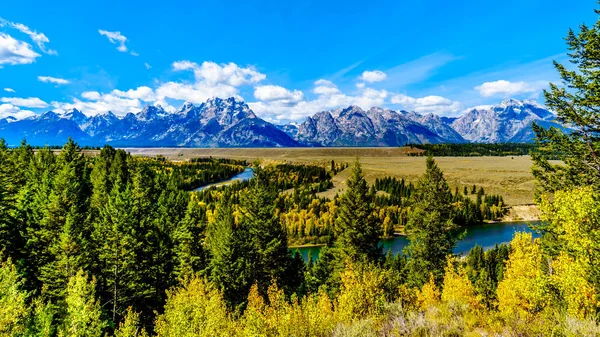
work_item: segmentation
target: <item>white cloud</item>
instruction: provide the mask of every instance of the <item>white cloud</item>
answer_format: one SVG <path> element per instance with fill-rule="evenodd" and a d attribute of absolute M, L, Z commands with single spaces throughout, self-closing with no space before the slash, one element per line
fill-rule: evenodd
<path fill-rule="evenodd" d="M 360 82 L 356 84 L 356 87 L 359 89 L 365 88 L 366 84 L 364 82 Z"/>
<path fill-rule="evenodd" d="M 375 82 L 379 82 L 385 80 L 387 77 L 386 73 L 383 72 L 378 70 L 373 70 L 375 71 L 364 71 L 360 77 L 359 78 L 360 80 L 371 83 Z"/>
<path fill-rule="evenodd" d="M 325 86 L 336 87 L 336 85 L 332 82 L 328 80 L 322 79 L 320 79 L 314 82 L 315 87 L 316 86 Z"/>
<path fill-rule="evenodd" d="M 146 63 L 144 63 L 144 64 L 146 68 L 147 69 L 151 69 L 152 68 L 150 64 Z"/>
<path fill-rule="evenodd" d="M 238 87 L 242 86 L 255 84 L 265 79 L 267 76 L 250 67 L 240 67 L 234 63 L 220 64 L 212 62 L 203 62 L 201 65 L 190 61 L 178 61 L 173 63 L 173 70 L 178 71 L 192 70 L 196 80 L 192 83 L 168 82 L 160 84 L 155 90 L 155 93 L 157 101 L 163 101 L 167 98 L 178 100 L 188 101 L 194 103 L 201 103 L 212 97 L 236 97 L 240 98 Z"/>
<path fill-rule="evenodd" d="M 313 93 L 317 94 L 318 95 L 322 95 L 329 96 L 337 94 L 341 93 L 340 92 L 340 91 L 337 87 L 323 86 L 318 86 L 313 89 Z"/>
<path fill-rule="evenodd" d="M 280 86 L 270 85 L 265 85 L 263 86 L 258 86 L 255 88 L 254 95 L 255 98 L 262 101 L 284 101 L 288 103 L 294 103 L 302 100 L 304 96 L 302 92 L 298 90 L 291 91 L 285 88 Z"/>
<path fill-rule="evenodd" d="M 239 97 L 238 93 L 238 89 L 232 86 L 221 84 L 210 86 L 203 83 L 190 84 L 173 82 L 167 82 L 160 85 L 156 90 L 156 95 L 158 100 L 164 100 L 165 98 L 169 98 L 177 100 L 188 101 L 194 103 L 201 103 L 212 97 L 219 97 L 223 98 L 228 97 Z"/>
<path fill-rule="evenodd" d="M 15 106 L 11 104 L 0 104 L 0 119 L 2 119 L 8 117 L 13 117 L 17 119 L 22 119 L 35 115 L 32 111 L 26 110 L 22 110 L 18 107 Z"/>
<path fill-rule="evenodd" d="M 402 109 L 410 111 L 415 111 L 419 113 L 431 113 L 448 116 L 455 115 L 461 111 L 462 106 L 459 102 L 450 100 L 450 99 L 444 97 L 432 95 L 419 98 L 415 98 L 402 94 L 396 94 L 391 99 L 391 103 L 400 105 Z"/>
<path fill-rule="evenodd" d="M 36 97 L 23 98 L 15 97 L 2 97 L 4 98 L 0 98 L 0 102 L 7 103 L 8 103 L 15 106 L 31 108 L 44 108 L 48 107 L 48 104 L 40 99 Z"/>
<path fill-rule="evenodd" d="M 32 50 L 31 45 L 25 42 L 17 40 L 5 33 L 0 33 L 0 67 L 5 64 L 14 65 L 35 63 L 35 59 L 41 55 Z"/>
<path fill-rule="evenodd" d="M 130 89 L 127 91 L 121 91 L 116 89 L 112 91 L 112 94 L 117 96 L 122 97 L 133 99 L 138 99 L 147 102 L 154 101 L 155 99 L 154 91 L 149 87 L 145 86 L 141 86 L 136 89 Z"/>
<path fill-rule="evenodd" d="M 518 82 L 512 82 L 504 80 L 500 80 L 492 82 L 486 82 L 474 88 L 474 89 L 479 91 L 480 95 L 484 97 L 499 96 L 507 97 L 507 96 L 538 92 L 547 86 L 548 86 L 548 81 L 542 81 L 526 82 L 522 81 Z"/>
<path fill-rule="evenodd" d="M 267 76 L 250 67 L 243 68 L 234 63 L 222 64 L 220 65 L 216 63 L 204 61 L 200 66 L 197 63 L 189 61 L 178 61 L 173 63 L 173 69 L 177 71 L 188 70 L 192 70 L 193 71 L 197 81 L 204 81 L 210 84 L 225 84 L 237 87 L 244 85 L 248 85 L 257 83 L 265 79 Z"/>
<path fill-rule="evenodd" d="M 334 83 L 328 80 L 320 79 L 314 82 L 315 87 L 312 92 L 318 95 L 329 96 L 337 94 L 341 93 L 340 92 L 340 91 Z"/>
<path fill-rule="evenodd" d="M 99 92 L 95 91 L 87 91 L 89 92 L 84 92 L 80 95 L 84 98 L 90 100 L 98 100 L 101 98 L 101 94 Z"/>
<path fill-rule="evenodd" d="M 261 101 L 248 103 L 251 108 L 259 115 L 263 118 L 278 123 L 282 123 L 292 121 L 302 121 L 308 116 L 312 115 L 317 112 L 342 107 L 346 107 L 352 105 L 356 105 L 365 110 L 375 106 L 383 106 L 389 94 L 386 90 L 377 90 L 370 88 L 365 88 L 352 95 L 348 95 L 341 92 L 336 85 L 329 81 L 325 80 L 317 80 L 313 91 L 318 95 L 316 99 L 310 100 L 303 100 L 293 104 L 284 104 L 278 101 Z"/>
<path fill-rule="evenodd" d="M 122 98 L 111 94 L 100 94 L 96 92 L 87 92 L 81 95 L 85 100 L 81 100 L 76 98 L 71 102 L 67 103 L 63 102 L 52 102 L 52 105 L 59 110 L 65 111 L 74 108 L 79 110 L 86 114 L 91 116 L 104 113 L 111 111 L 117 115 L 124 115 L 130 112 L 139 112 L 142 108 L 142 103 L 137 99 Z"/>
<path fill-rule="evenodd" d="M 125 44 L 127 40 L 127 38 L 118 31 L 112 32 L 104 30 L 99 30 L 100 35 L 106 36 L 109 40 L 110 42 L 114 44 L 118 44 L 117 50 L 121 52 L 127 52 L 128 50 L 127 46 Z"/>
<path fill-rule="evenodd" d="M 4 91 L 13 93 L 16 91 L 14 89 L 10 88 L 4 88 Z"/>
<path fill-rule="evenodd" d="M 53 83 L 59 85 L 66 84 L 70 83 L 70 81 L 65 79 L 48 76 L 38 76 L 38 80 L 45 83 Z"/>
<path fill-rule="evenodd" d="M 135 56 L 139 56 L 139 54 L 137 52 L 133 51 L 132 52 L 131 50 L 130 55 Z"/>
<path fill-rule="evenodd" d="M 74 99 L 73 102 L 52 102 L 53 106 L 60 110 L 66 110 L 75 108 L 83 112 L 88 115 L 95 115 L 105 113 L 110 111 L 117 115 L 124 115 L 130 112 L 139 112 L 147 103 L 156 103 L 157 99 L 155 95 L 154 90 L 146 86 L 142 86 L 135 89 L 131 89 L 124 91 L 116 89 L 108 93 L 100 93 L 96 91 L 88 91 L 81 94 L 81 99 Z M 173 110 L 172 106 L 161 100 L 161 105 L 168 111 Z"/>
<path fill-rule="evenodd" d="M 54 50 L 46 48 L 45 44 L 50 42 L 46 35 L 30 29 L 29 27 L 20 23 L 16 23 L 8 21 L 0 17 L 0 27 L 8 26 L 17 30 L 29 36 L 31 39 L 38 47 L 41 51 L 47 54 L 53 55 L 57 55 L 57 52 Z"/>

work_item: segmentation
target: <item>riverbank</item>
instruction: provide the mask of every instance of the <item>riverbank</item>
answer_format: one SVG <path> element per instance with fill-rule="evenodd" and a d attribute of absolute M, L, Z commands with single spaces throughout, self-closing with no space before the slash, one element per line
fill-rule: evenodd
<path fill-rule="evenodd" d="M 509 207 L 508 211 L 504 217 L 499 222 L 508 222 L 531 221 L 540 221 L 542 216 L 541 211 L 537 205 L 533 204 L 524 204 L 520 205 L 514 205 Z"/>
<path fill-rule="evenodd" d="M 535 224 L 540 223 L 534 221 L 530 222 L 526 221 L 516 222 L 484 224 L 466 228 L 467 232 L 465 238 L 457 243 L 454 253 L 460 255 L 464 255 L 468 253 L 470 249 L 477 245 L 481 246 L 486 250 L 490 249 L 499 244 L 507 243 L 511 241 L 515 233 L 520 231 L 531 232 L 534 237 L 539 236 L 529 228 L 529 224 Z M 409 242 L 406 237 L 400 236 L 387 239 L 382 239 L 380 242 L 385 253 L 389 250 L 394 254 L 402 252 Z M 288 249 L 293 252 L 298 251 L 306 261 L 310 253 L 313 259 L 318 258 L 319 253 L 324 245 L 305 245 L 297 247 L 292 246 Z"/>

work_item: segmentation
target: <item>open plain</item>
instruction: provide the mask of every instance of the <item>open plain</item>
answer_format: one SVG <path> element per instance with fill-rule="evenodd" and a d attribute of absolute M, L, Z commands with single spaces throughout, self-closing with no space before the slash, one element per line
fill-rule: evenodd
<path fill-rule="evenodd" d="M 331 161 L 351 163 L 358 157 L 364 169 L 366 178 L 371 183 L 377 178 L 392 176 L 416 182 L 425 169 L 425 157 L 408 156 L 408 153 L 421 151 L 407 147 L 400 148 L 127 148 L 133 155 L 154 156 L 160 155 L 172 160 L 185 160 L 197 157 L 207 157 L 244 159 L 250 162 L 257 160 L 265 162 L 314 163 L 328 165 Z M 458 187 L 461 192 L 466 185 L 470 191 L 472 185 L 482 186 L 487 193 L 502 195 L 509 206 L 533 204 L 534 179 L 531 173 L 532 162 L 528 156 L 506 157 L 435 157 L 436 161 L 443 171 L 452 189 Z M 334 177 L 335 188 L 322 193 L 323 196 L 330 196 L 344 191 L 349 170 L 345 170 Z M 515 219 L 526 219 L 518 214 Z"/>

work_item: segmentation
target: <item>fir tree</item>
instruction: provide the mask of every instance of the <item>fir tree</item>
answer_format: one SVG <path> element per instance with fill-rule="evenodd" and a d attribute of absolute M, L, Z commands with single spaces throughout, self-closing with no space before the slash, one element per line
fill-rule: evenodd
<path fill-rule="evenodd" d="M 460 227 L 453 223 L 451 216 L 452 206 L 452 195 L 443 174 L 431 156 L 426 159 L 426 172 L 419 181 L 415 192 L 412 196 L 412 204 L 406 229 L 410 243 L 404 250 L 409 257 L 406 267 L 408 275 L 407 282 L 411 285 L 420 287 L 428 281 L 431 272 L 434 276 L 436 281 L 441 282 L 447 255 L 451 254 L 461 234 Z"/>
<path fill-rule="evenodd" d="M 281 288 L 291 292 L 293 285 L 284 283 L 292 280 L 289 275 L 294 273 L 291 268 L 293 260 L 287 245 L 287 234 L 275 212 L 277 194 L 269 188 L 266 174 L 258 167 L 255 171 L 256 176 L 250 188 L 241 196 L 240 209 L 242 215 L 240 220 L 241 226 L 248 229 L 252 247 L 250 253 L 253 260 L 252 280 L 258 287 L 259 293 L 264 296 L 272 282 L 277 282 Z"/>
<path fill-rule="evenodd" d="M 578 33 L 570 29 L 565 40 L 568 46 L 570 62 L 575 66 L 568 67 L 555 61 L 554 65 L 562 81 L 560 85 L 550 83 L 550 89 L 544 91 L 547 106 L 557 114 L 557 120 L 569 131 L 555 127 L 546 129 L 539 125 L 533 124 L 537 142 L 541 147 L 539 151 L 534 151 L 532 157 L 534 161 L 533 173 L 537 179 L 542 191 L 551 192 L 577 186 L 591 186 L 600 187 L 600 138 L 598 130 L 600 130 L 600 97 L 598 97 L 598 83 L 600 79 L 600 57 L 598 45 L 600 41 L 600 19 L 592 26 L 580 25 Z M 562 158 L 565 165 L 552 163 L 548 160 L 558 155 Z M 595 10 L 596 14 L 600 14 L 600 10 Z"/>
<path fill-rule="evenodd" d="M 245 302 L 252 283 L 253 265 L 254 261 L 249 258 L 252 250 L 248 228 L 242 223 L 236 225 L 234 217 L 230 193 L 225 193 L 216 210 L 216 220 L 208 226 L 207 244 L 211 257 L 209 266 L 210 272 L 210 279 L 222 293 L 225 301 L 229 307 L 236 308 Z"/>
<path fill-rule="evenodd" d="M 206 210 L 201 207 L 197 198 L 196 194 L 192 194 L 186 212 L 185 218 L 181 221 L 174 234 L 174 247 L 178 262 L 175 268 L 175 275 L 180 279 L 188 278 L 202 271 L 206 268 L 207 259 L 204 247 L 204 233 L 206 229 Z"/>
<path fill-rule="evenodd" d="M 382 250 L 379 246 L 379 239 L 382 233 L 382 229 L 373 213 L 374 209 L 373 200 L 373 194 L 369 193 L 369 187 L 364 177 L 360 163 L 356 160 L 352 170 L 352 175 L 347 182 L 348 188 L 341 198 L 335 221 L 336 242 L 335 245 L 337 250 L 341 255 L 342 260 L 348 258 L 354 261 L 357 261 L 365 259 L 369 261 L 378 262 L 382 261 L 383 255 Z"/>

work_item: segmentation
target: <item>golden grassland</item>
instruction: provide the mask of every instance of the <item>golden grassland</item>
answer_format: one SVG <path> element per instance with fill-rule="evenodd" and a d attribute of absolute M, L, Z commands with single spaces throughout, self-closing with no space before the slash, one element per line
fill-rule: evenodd
<path fill-rule="evenodd" d="M 367 180 L 372 183 L 377 178 L 393 176 L 415 182 L 425 170 L 425 158 L 408 156 L 408 152 L 418 152 L 419 150 L 406 147 L 401 148 L 213 148 L 209 149 L 169 148 L 126 148 L 132 155 L 153 156 L 160 155 L 172 160 L 186 160 L 191 158 L 211 156 L 221 158 L 244 159 L 248 161 L 260 160 L 266 162 L 313 163 L 327 165 L 331 161 L 352 163 L 358 156 L 364 169 Z M 501 194 L 508 205 L 525 205 L 532 204 L 534 181 L 531 171 L 532 162 L 528 156 L 517 156 L 513 157 L 437 157 L 436 161 L 443 171 L 452 189 L 458 187 L 461 192 L 466 185 L 470 191 L 472 185 L 482 186 L 487 193 Z M 346 179 L 350 170 L 345 170 L 333 178 L 335 188 L 322 193 L 322 196 L 331 196 L 344 191 Z"/>

